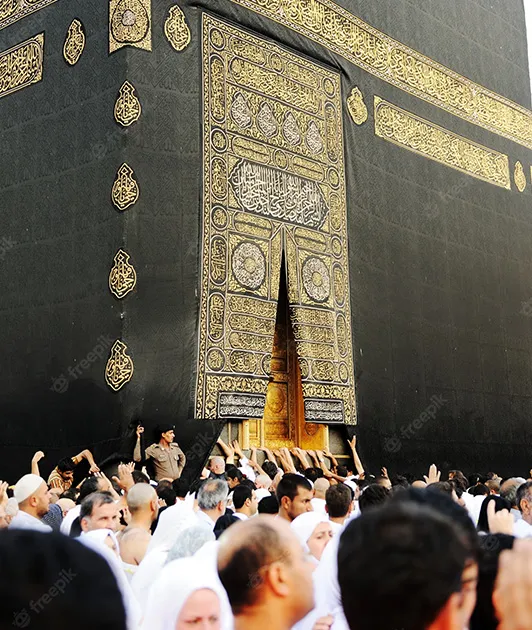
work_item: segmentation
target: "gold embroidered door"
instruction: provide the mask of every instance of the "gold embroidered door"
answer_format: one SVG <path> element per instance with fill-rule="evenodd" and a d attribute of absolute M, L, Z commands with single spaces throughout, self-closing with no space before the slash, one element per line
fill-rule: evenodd
<path fill-rule="evenodd" d="M 243 423 L 243 434 L 241 438 L 245 448 L 265 446 L 272 448 L 299 446 L 306 449 L 322 449 L 328 446 L 328 431 L 326 426 L 305 422 L 304 404 L 301 375 L 294 336 L 289 313 L 285 274 L 281 272 L 279 297 L 271 361 L 271 375 L 266 394 L 266 401 L 263 419 L 251 419 Z"/>

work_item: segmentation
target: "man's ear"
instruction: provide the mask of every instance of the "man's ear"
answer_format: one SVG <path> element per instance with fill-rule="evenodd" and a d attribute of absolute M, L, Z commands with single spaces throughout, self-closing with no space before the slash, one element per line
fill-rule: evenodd
<path fill-rule="evenodd" d="M 326 504 L 325 506 L 325 510 L 328 515 L 329 513 L 328 507 Z"/>
<path fill-rule="evenodd" d="M 86 518 L 84 516 L 84 518 L 80 520 L 80 525 L 81 529 L 83 532 L 87 532 L 88 530 L 88 522 Z"/>
<path fill-rule="evenodd" d="M 460 609 L 462 598 L 462 593 L 453 593 L 439 612 L 437 617 L 428 628 L 428 630 L 462 630 L 461 623 Z"/>
<path fill-rule="evenodd" d="M 266 570 L 264 574 L 264 583 L 274 592 L 277 597 L 290 597 L 292 593 L 292 589 L 289 583 L 286 566 L 281 562 L 273 562 Z"/>
<path fill-rule="evenodd" d="M 285 509 L 286 510 L 290 507 L 291 503 L 291 501 L 288 496 L 283 496 L 281 499 L 281 507 Z"/>
<path fill-rule="evenodd" d="M 217 505 L 217 510 L 221 512 L 225 512 L 225 510 L 224 501 L 220 501 Z"/>
<path fill-rule="evenodd" d="M 34 508 L 36 507 L 38 503 L 38 499 L 37 496 L 34 495 L 29 498 L 29 502 L 30 506 Z"/>

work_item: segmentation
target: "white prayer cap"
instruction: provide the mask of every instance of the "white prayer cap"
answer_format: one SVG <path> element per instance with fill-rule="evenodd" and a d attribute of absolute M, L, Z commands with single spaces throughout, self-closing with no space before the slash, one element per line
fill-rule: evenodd
<path fill-rule="evenodd" d="M 21 503 L 33 495 L 45 481 L 40 476 L 32 474 L 27 474 L 20 479 L 15 486 L 14 491 L 14 497 L 20 505 Z"/>

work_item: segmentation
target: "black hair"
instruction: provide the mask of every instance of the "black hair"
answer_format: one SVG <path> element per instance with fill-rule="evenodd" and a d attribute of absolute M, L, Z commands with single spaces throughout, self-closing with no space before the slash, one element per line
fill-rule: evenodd
<path fill-rule="evenodd" d="M 74 470 L 75 469 L 75 465 L 71 458 L 66 457 L 61 459 L 60 459 L 57 465 L 57 468 L 59 472 L 70 472 Z"/>
<path fill-rule="evenodd" d="M 308 479 L 298 474 L 292 473 L 286 473 L 281 479 L 277 487 L 276 495 L 280 506 L 283 497 L 285 496 L 292 500 L 297 496 L 300 488 L 302 488 L 311 491 L 312 487 Z"/>
<path fill-rule="evenodd" d="M 99 477 L 92 476 L 85 479 L 81 486 L 77 501 L 80 505 L 84 499 L 91 494 L 99 491 Z"/>
<path fill-rule="evenodd" d="M 105 559 L 80 543 L 58 533 L 44 533 L 15 529 L 0 531 L 0 564 L 2 576 L 0 583 L 0 628 L 25 627 L 31 625 L 32 630 L 70 630 L 74 622 L 76 630 L 126 630 L 126 616 L 122 596 L 113 573 Z"/>
<path fill-rule="evenodd" d="M 443 493 L 451 497 L 453 491 L 453 487 L 450 482 L 446 481 L 441 481 L 439 482 L 433 483 L 427 486 L 427 490 L 429 490 L 432 492 L 438 491 Z"/>
<path fill-rule="evenodd" d="M 482 484 L 478 484 L 471 488 L 469 493 L 473 496 L 486 496 L 490 494 L 490 490 L 489 489 L 486 485 Z"/>
<path fill-rule="evenodd" d="M 259 514 L 269 514 L 273 515 L 278 514 L 279 508 L 279 503 L 275 495 L 271 495 L 265 497 L 259 501 L 258 510 Z"/>
<path fill-rule="evenodd" d="M 169 487 L 165 485 L 164 486 L 156 488 L 157 496 L 161 499 L 165 501 L 167 507 L 174 505 L 177 500 L 177 496 L 170 483 Z"/>
<path fill-rule="evenodd" d="M 92 516 L 94 508 L 103 505 L 114 504 L 114 500 L 111 494 L 107 492 L 95 492 L 85 498 L 81 504 L 81 508 L 79 517 L 81 522 L 84 518 Z"/>
<path fill-rule="evenodd" d="M 231 467 L 233 468 L 226 469 L 226 473 L 227 479 L 237 479 L 240 484 L 244 478 L 242 473 L 238 468 L 234 467 Z"/>
<path fill-rule="evenodd" d="M 368 511 L 349 523 L 340 538 L 338 554 L 338 579 L 344 613 L 349 626 L 358 630 L 392 630 L 398 628 L 413 630 L 423 630 L 431 625 L 452 594 L 461 590 L 462 573 L 471 555 L 467 538 L 454 522 L 429 507 L 409 502 L 392 502 L 377 509 Z M 377 607 L 374 602 L 382 602 Z"/>
<path fill-rule="evenodd" d="M 499 623 L 493 605 L 493 592 L 497 575 L 500 552 L 504 550 L 512 549 L 515 537 L 502 534 L 489 534 L 480 538 L 480 552 L 478 566 L 478 579 L 476 604 L 470 620 L 469 630 L 497 630 Z"/>
<path fill-rule="evenodd" d="M 309 481 L 314 482 L 319 478 L 324 476 L 324 474 L 321 468 L 314 467 L 310 467 L 308 468 L 307 468 L 303 471 L 305 476 Z"/>
<path fill-rule="evenodd" d="M 144 483 L 148 484 L 150 483 L 150 479 L 149 478 L 146 474 L 141 471 L 137 470 L 133 470 L 132 472 L 132 476 L 135 483 L 135 484 L 140 483 Z"/>
<path fill-rule="evenodd" d="M 277 474 L 278 473 L 278 469 L 277 465 L 273 462 L 269 460 L 267 460 L 262 464 L 262 468 L 267 475 L 273 480 Z"/>
<path fill-rule="evenodd" d="M 480 509 L 477 527 L 478 531 L 488 533 L 490 532 L 487 512 L 488 505 L 491 501 L 495 502 L 495 513 L 506 508 L 509 512 L 511 509 L 511 504 L 507 499 L 494 495 L 488 495 L 483 501 Z"/>
<path fill-rule="evenodd" d="M 175 493 L 176 493 L 176 497 L 181 498 L 185 498 L 189 490 L 190 485 L 187 480 L 181 477 L 172 482 L 172 486 Z"/>
<path fill-rule="evenodd" d="M 393 498 L 393 502 L 403 502 L 408 501 L 429 507 L 449 518 L 464 532 L 468 539 L 470 548 L 475 554 L 478 549 L 478 536 L 473 523 L 466 509 L 461 506 L 456 502 L 447 494 L 440 491 L 431 490 L 432 484 L 425 489 L 413 488 L 409 488 L 397 493 Z"/>
<path fill-rule="evenodd" d="M 342 483 L 339 483 L 328 488 L 325 495 L 326 507 L 330 518 L 340 518 L 344 517 L 348 514 L 350 506 L 352 502 L 352 490 L 346 485 Z"/>
<path fill-rule="evenodd" d="M 61 494 L 59 498 L 62 499 L 67 499 L 71 500 L 75 502 L 78 494 L 78 491 L 74 488 L 72 487 L 67 490 L 66 490 Z"/>
<path fill-rule="evenodd" d="M 337 474 L 342 477 L 346 478 L 348 475 L 348 470 L 347 466 L 343 465 L 338 465 L 337 468 Z"/>
<path fill-rule="evenodd" d="M 528 481 L 518 486 L 516 494 L 516 504 L 517 508 L 521 511 L 521 504 L 520 506 L 522 500 L 527 498 L 531 493 L 532 485 L 532 481 Z"/>
<path fill-rule="evenodd" d="M 390 492 L 388 489 L 376 484 L 371 484 L 363 491 L 359 498 L 359 507 L 361 512 L 364 512 L 369 509 L 382 504 L 389 498 Z"/>
<path fill-rule="evenodd" d="M 244 505 L 246 501 L 252 499 L 253 490 L 246 485 L 240 484 L 234 489 L 233 494 L 233 504 L 236 510 L 241 509 Z"/>
<path fill-rule="evenodd" d="M 253 490 L 256 490 L 256 486 L 254 482 L 247 478 L 243 478 L 240 484 L 240 485 L 244 485 L 248 487 Z"/>

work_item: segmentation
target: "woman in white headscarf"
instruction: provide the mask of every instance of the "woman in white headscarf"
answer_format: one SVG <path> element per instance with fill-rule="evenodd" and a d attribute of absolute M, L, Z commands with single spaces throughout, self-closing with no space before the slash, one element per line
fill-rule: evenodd
<path fill-rule="evenodd" d="M 115 533 L 108 529 L 99 529 L 84 533 L 76 540 L 95 551 L 100 555 L 105 558 L 114 574 L 119 588 L 122 594 L 126 614 L 127 626 L 128 630 L 136 630 L 141 620 L 141 610 L 138 602 L 132 590 L 128 580 L 123 570 L 119 554 L 119 544 Z"/>
<path fill-rule="evenodd" d="M 158 524 L 149 544 L 146 554 L 132 578 L 131 585 L 143 612 L 145 611 L 149 593 L 154 582 L 161 572 L 170 551 L 183 531 L 197 524 L 197 519 L 193 511 L 179 501 L 177 504 L 166 509 L 160 516 Z"/>
<path fill-rule="evenodd" d="M 141 630 L 188 630 L 192 627 L 200 627 L 204 630 L 231 630 L 233 625 L 231 610 L 226 594 L 215 572 L 195 557 L 174 560 L 164 568 L 151 589 Z"/>
<path fill-rule="evenodd" d="M 311 556 L 314 562 L 318 564 L 325 548 L 332 538 L 333 534 L 331 525 L 327 515 L 321 514 L 317 512 L 308 512 L 302 514 L 294 519 L 291 524 L 292 529 L 300 541 L 303 547 Z"/>

